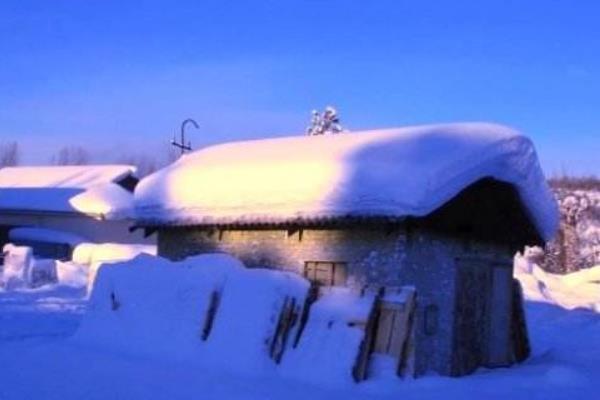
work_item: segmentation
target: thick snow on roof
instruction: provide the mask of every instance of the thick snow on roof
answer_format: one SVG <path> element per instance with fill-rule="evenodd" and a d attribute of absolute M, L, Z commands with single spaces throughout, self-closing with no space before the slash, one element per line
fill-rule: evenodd
<path fill-rule="evenodd" d="M 469 185 L 484 177 L 491 177 L 514 185 L 543 238 L 549 239 L 556 229 L 558 216 L 555 201 L 547 185 L 531 141 L 508 127 L 484 123 L 461 123 L 358 132 L 326 136 L 305 136 L 237 142 L 208 147 L 185 156 L 170 166 L 144 179 L 136 189 L 136 215 L 143 223 L 196 224 L 247 222 L 282 222 L 291 220 L 351 216 L 386 216 L 395 217 L 427 215 L 448 201 Z"/>
<path fill-rule="evenodd" d="M 135 167 L 126 165 L 104 165 L 88 166 L 45 166 L 9 167 L 0 169 L 0 210 L 50 212 L 71 212 L 87 214 L 95 216 L 111 217 L 122 214 L 127 210 L 131 210 L 133 202 L 132 194 L 115 183 L 136 171 Z"/>

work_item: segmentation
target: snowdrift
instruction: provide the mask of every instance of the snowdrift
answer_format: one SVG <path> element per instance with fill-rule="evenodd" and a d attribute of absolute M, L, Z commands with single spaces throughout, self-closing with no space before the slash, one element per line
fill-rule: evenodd
<path fill-rule="evenodd" d="M 142 354 L 201 359 L 205 362 L 233 369 L 247 369 L 268 364 L 268 344 L 274 333 L 278 317 L 286 297 L 294 298 L 301 306 L 309 284 L 297 275 L 267 270 L 247 269 L 235 258 L 222 254 L 202 255 L 176 263 L 143 254 L 128 262 L 104 265 L 100 269 L 91 295 L 89 309 L 76 336 L 80 341 Z"/>
<path fill-rule="evenodd" d="M 77 282 L 71 278 L 85 277 L 83 286 L 87 285 L 88 292 L 90 292 L 98 270 L 104 264 L 128 261 L 140 254 L 156 255 L 157 249 L 155 245 L 128 244 L 112 243 L 92 243 L 86 242 L 78 245 L 74 248 L 72 256 L 72 262 L 62 264 L 70 281 Z M 86 271 L 85 276 L 78 273 L 82 266 Z"/>
<path fill-rule="evenodd" d="M 182 157 L 175 163 L 142 180 L 136 189 L 135 200 L 137 219 L 146 224 L 191 224 L 278 222 L 356 216 L 401 217 L 427 215 L 451 199 L 468 186 L 483 178 L 490 177 L 513 184 L 543 238 L 550 240 L 559 222 L 556 203 L 546 183 L 531 141 L 512 129 L 499 125 L 480 123 L 459 124 L 436 125 L 308 137 L 304 136 L 239 142 L 211 146 Z"/>
<path fill-rule="evenodd" d="M 352 382 L 352 372 L 364 334 L 363 327 L 373 303 L 373 297 L 361 297 L 345 289 L 331 290 L 310 306 L 308 281 L 296 274 L 266 269 L 249 269 L 236 259 L 224 254 L 211 254 L 192 257 L 180 262 L 173 262 L 143 254 L 128 262 L 104 265 L 100 269 L 93 288 L 88 310 L 73 340 L 84 345 L 160 358 L 192 359 L 209 367 L 252 374 L 276 368 L 281 374 L 305 380 Z M 303 322 L 302 315 L 307 315 L 308 319 Z"/>
<path fill-rule="evenodd" d="M 376 296 L 367 296 L 359 297 L 349 289 L 343 288 L 333 288 L 327 292 L 312 305 L 309 319 L 296 349 L 287 353 L 282 373 L 287 376 L 295 377 L 317 383 L 327 382 L 342 383 L 352 383 L 351 369 L 357 361 L 358 350 L 365 335 L 364 328 L 359 325 L 366 323 Z"/>
<path fill-rule="evenodd" d="M 72 259 L 68 261 L 40 258 L 35 258 L 32 247 L 8 244 L 3 247 L 4 259 L 4 265 L 0 264 L 0 286 L 9 289 L 29 287 L 37 287 L 50 284 L 55 284 L 77 288 L 87 287 L 89 293 L 93 284 L 98 269 L 104 264 L 128 261 L 140 254 L 146 254 L 155 255 L 157 250 L 155 245 L 148 245 L 105 243 L 99 244 L 86 242 L 82 242 L 83 239 L 65 232 L 38 228 L 17 228 L 10 231 L 10 238 L 22 241 L 34 241 L 64 243 L 74 246 Z"/>
<path fill-rule="evenodd" d="M 536 264 L 532 262 L 525 256 L 517 255 L 515 259 L 515 276 L 521 283 L 527 300 L 554 304 L 566 309 L 582 308 L 600 312 L 600 265 L 564 275 L 553 274 L 545 271 Z"/>

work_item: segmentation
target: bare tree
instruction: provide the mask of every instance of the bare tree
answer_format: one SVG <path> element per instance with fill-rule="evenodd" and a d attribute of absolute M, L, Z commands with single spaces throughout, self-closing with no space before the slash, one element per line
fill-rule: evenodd
<path fill-rule="evenodd" d="M 89 164 L 90 158 L 89 154 L 87 150 L 80 146 L 66 146 L 61 148 L 55 156 L 53 156 L 51 162 L 56 165 L 85 165 Z"/>
<path fill-rule="evenodd" d="M 19 164 L 19 160 L 20 156 L 18 142 L 9 142 L 7 143 L 0 143 L 0 167 L 15 166 Z"/>

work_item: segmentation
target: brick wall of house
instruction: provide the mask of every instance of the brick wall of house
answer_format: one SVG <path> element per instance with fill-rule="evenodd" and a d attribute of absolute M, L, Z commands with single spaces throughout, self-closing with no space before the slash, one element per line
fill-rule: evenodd
<path fill-rule="evenodd" d="M 250 267 L 272 268 L 292 271 L 303 274 L 305 261 L 336 261 L 348 263 L 349 286 L 360 287 L 369 283 L 392 285 L 400 284 L 401 270 L 406 258 L 406 235 L 398 231 L 389 234 L 379 229 L 325 230 L 315 230 L 309 229 L 298 231 L 274 230 L 201 230 L 177 229 L 160 232 L 159 253 L 169 258 L 180 259 L 190 255 L 209 252 L 224 252 L 235 255 Z"/>
<path fill-rule="evenodd" d="M 167 228 L 158 231 L 158 251 L 161 256 L 176 260 L 193 255 L 211 252 L 225 252 L 237 257 L 250 267 L 275 268 L 303 274 L 305 262 L 312 261 L 347 262 L 348 286 L 359 288 L 365 285 L 382 286 L 396 286 L 411 285 L 417 288 L 416 340 L 417 350 L 416 368 L 418 373 L 432 370 L 445 375 L 450 375 L 453 339 L 455 284 L 455 258 L 464 255 L 497 258 L 506 258 L 506 250 L 495 246 L 469 243 L 459 240 L 439 237 L 425 232 L 414 232 L 409 235 L 401 228 L 390 230 L 384 227 L 357 227 L 344 229 L 308 229 L 292 231 L 271 229 L 251 230 L 224 230 L 192 228 Z M 438 311 L 437 331 L 427 334 L 423 326 L 428 306 L 435 306 Z"/>

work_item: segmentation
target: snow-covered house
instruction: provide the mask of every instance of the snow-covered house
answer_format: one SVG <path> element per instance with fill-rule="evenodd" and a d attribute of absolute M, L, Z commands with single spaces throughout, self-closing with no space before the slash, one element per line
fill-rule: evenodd
<path fill-rule="evenodd" d="M 133 225 L 132 215 L 133 191 L 138 181 L 135 175 L 135 167 L 124 165 L 103 165 L 87 166 L 45 166 L 9 167 L 0 169 L 0 249 L 4 243 L 10 242 L 32 246 L 37 256 L 60 259 L 67 258 L 73 246 L 81 242 L 95 242 L 140 243 L 148 241 L 138 232 L 131 232 L 129 228 Z"/>
<path fill-rule="evenodd" d="M 345 286 L 359 290 L 413 286 L 416 290 L 416 311 L 412 320 L 414 336 L 414 368 L 417 375 L 430 371 L 453 376 L 468 374 L 480 366 L 506 366 L 527 356 L 526 332 L 521 311 L 519 286 L 513 282 L 513 255 L 525 245 L 541 245 L 553 235 L 557 225 L 557 210 L 530 141 L 508 127 L 482 123 L 466 123 L 359 132 L 328 136 L 294 137 L 230 143 L 208 147 L 185 156 L 175 163 L 143 180 L 135 190 L 137 223 L 148 231 L 158 231 L 158 254 L 177 261 L 193 254 L 224 252 L 236 256 L 248 266 L 296 271 L 319 286 Z M 401 332 L 393 316 L 403 308 L 382 300 L 377 322 L 366 327 L 375 331 L 367 350 L 402 356 L 407 350 L 406 345 L 394 346 Z"/>

